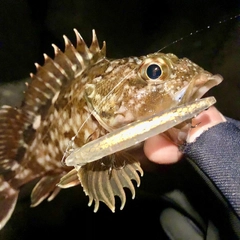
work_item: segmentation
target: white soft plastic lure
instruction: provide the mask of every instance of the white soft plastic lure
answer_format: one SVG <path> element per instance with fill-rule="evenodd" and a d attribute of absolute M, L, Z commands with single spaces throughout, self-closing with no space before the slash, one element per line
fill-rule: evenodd
<path fill-rule="evenodd" d="M 67 166 L 73 166 L 78 167 L 97 160 L 114 153 L 130 147 L 134 145 L 147 139 L 148 138 L 163 132 L 187 120 L 192 118 L 204 110 L 208 108 L 213 105 L 217 100 L 213 97 L 208 97 L 189 103 L 181 105 L 146 118 L 129 124 L 105 135 L 104 136 L 90 142 L 79 148 L 74 149 L 70 155 L 66 158 L 65 162 Z"/>

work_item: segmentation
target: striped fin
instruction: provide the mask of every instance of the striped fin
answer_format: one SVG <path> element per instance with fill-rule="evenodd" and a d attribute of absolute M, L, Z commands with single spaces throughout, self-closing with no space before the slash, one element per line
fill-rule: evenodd
<path fill-rule="evenodd" d="M 63 176 L 60 180 L 60 181 L 57 185 L 58 187 L 63 188 L 67 188 L 75 186 L 79 184 L 80 184 L 77 174 L 77 171 L 74 167 L 73 169 Z"/>
<path fill-rule="evenodd" d="M 74 31 L 76 36 L 77 42 L 75 48 L 72 44 L 69 39 L 65 36 L 63 36 L 65 44 L 65 50 L 63 53 L 57 46 L 53 45 L 55 57 L 52 59 L 45 54 L 44 55 L 44 65 L 35 64 L 37 70 L 36 74 L 30 74 L 32 79 L 31 83 L 27 87 L 27 89 L 25 93 L 25 97 L 22 108 L 24 112 L 28 118 L 28 123 L 33 123 L 35 116 L 39 115 L 43 116 L 45 112 L 49 108 L 63 86 L 74 79 L 82 73 L 86 68 L 89 64 L 93 64 L 99 60 L 105 57 L 106 51 L 106 46 L 105 41 L 101 50 L 94 29 L 93 32 L 92 43 L 89 49 L 81 36 L 75 28 Z"/>
<path fill-rule="evenodd" d="M 15 208 L 16 203 L 18 198 L 18 195 L 19 191 L 13 188 L 8 182 L 4 180 L 4 178 L 0 176 L 0 230 L 2 229 L 10 218 Z"/>
<path fill-rule="evenodd" d="M 17 186 L 14 186 L 14 184 L 9 182 L 12 178 L 20 166 L 20 161 L 25 151 L 25 144 L 23 140 L 22 135 L 24 128 L 24 124 L 25 120 L 20 110 L 18 110 L 9 106 L 2 106 L 0 109 L 0 229 L 2 229 L 11 216 L 16 204 L 18 196 L 18 192 Z"/>
<path fill-rule="evenodd" d="M 62 176 L 63 175 L 58 173 L 56 174 L 53 173 L 42 177 L 36 185 L 32 191 L 31 196 L 31 207 L 34 207 L 40 204 L 44 199 L 48 198 L 48 202 L 49 201 L 53 200 L 58 193 L 59 193 L 60 189 L 58 186 L 56 186 Z"/>
<path fill-rule="evenodd" d="M 106 157 L 101 160 L 97 161 L 87 164 L 79 169 L 78 172 L 79 179 L 86 195 L 89 196 L 89 205 L 90 207 L 95 200 L 94 212 L 97 212 L 101 200 L 103 202 L 110 208 L 111 212 L 115 212 L 115 196 L 119 197 L 121 201 L 120 209 L 123 209 L 126 201 L 126 197 L 124 189 L 125 187 L 131 190 L 132 198 L 136 197 L 135 196 L 135 188 L 131 180 L 135 180 L 138 187 L 140 184 L 140 179 L 139 172 L 142 177 L 143 171 L 140 166 L 140 163 L 133 156 L 128 153 L 124 152 L 120 152 L 110 156 Z M 109 165 L 113 163 L 113 165 Z"/>

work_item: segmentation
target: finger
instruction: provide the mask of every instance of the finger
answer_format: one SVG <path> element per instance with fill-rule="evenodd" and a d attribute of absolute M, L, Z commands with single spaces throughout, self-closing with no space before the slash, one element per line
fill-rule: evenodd
<path fill-rule="evenodd" d="M 156 163 L 163 164 L 175 163 L 176 162 L 182 157 L 182 153 L 181 153 L 176 145 L 175 145 L 163 135 L 160 134 L 150 138 L 145 141 L 144 146 L 144 150 L 145 154 L 148 158 L 150 160 Z"/>
<path fill-rule="evenodd" d="M 178 161 L 182 157 L 182 153 L 179 151 L 178 147 L 169 140 L 162 135 L 157 135 L 145 141 L 144 148 L 145 155 L 149 158 L 148 159 L 156 163 L 163 164 L 174 163 Z M 189 133 L 187 140 L 187 142 L 191 142 L 195 140 L 201 133 L 205 131 L 209 128 L 217 124 L 226 120 L 222 114 L 214 107 L 210 107 L 208 110 L 203 112 L 196 117 L 192 121 L 192 125 L 197 127 L 192 128 Z"/>

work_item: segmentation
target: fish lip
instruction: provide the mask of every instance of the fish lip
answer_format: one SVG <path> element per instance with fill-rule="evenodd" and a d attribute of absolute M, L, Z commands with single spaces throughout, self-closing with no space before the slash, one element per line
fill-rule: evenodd
<path fill-rule="evenodd" d="M 206 71 L 204 71 L 200 73 L 196 75 L 195 75 L 189 83 L 183 87 L 173 95 L 172 96 L 173 101 L 178 104 L 194 101 L 199 99 L 203 96 L 213 87 L 221 83 L 223 79 L 221 75 L 214 75 Z"/>
<path fill-rule="evenodd" d="M 208 72 L 204 72 L 199 74 L 196 80 L 196 84 L 194 88 L 193 94 L 191 98 L 191 100 L 199 99 L 204 95 L 212 88 L 218 85 L 223 81 L 223 77 L 221 75 L 217 74 L 215 74 L 215 75 Z"/>

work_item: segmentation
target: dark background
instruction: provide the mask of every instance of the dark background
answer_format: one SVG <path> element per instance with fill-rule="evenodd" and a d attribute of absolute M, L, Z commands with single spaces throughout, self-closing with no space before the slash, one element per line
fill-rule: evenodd
<path fill-rule="evenodd" d="M 220 73 L 224 78 L 224 82 L 209 92 L 217 98 L 217 107 L 226 115 L 240 120 L 240 19 L 228 20 L 232 17 L 240 13 L 240 1 L 209 0 L 183 1 L 126 0 L 122 1 L 102 0 L 38 0 L 32 1 L 0 0 L 0 103 L 17 105 L 23 89 L 23 82 L 28 80 L 29 73 L 35 71 L 34 62 L 43 63 L 43 52 L 53 57 L 52 42 L 64 50 L 62 35 L 66 34 L 74 44 L 75 38 L 72 28 L 77 28 L 87 43 L 91 43 L 91 30 L 95 28 L 100 43 L 105 39 L 107 43 L 107 57 L 115 58 L 144 55 L 166 47 L 163 52 L 171 52 L 180 57 L 186 57 L 213 73 Z M 117 237 L 136 238 L 148 233 L 149 239 L 157 239 L 163 237 L 159 223 L 159 214 L 163 204 L 160 199 L 161 194 L 175 187 L 184 188 L 184 191 L 194 192 L 196 199 L 201 199 L 202 208 L 207 209 L 209 202 L 202 197 L 207 195 L 204 188 L 187 163 L 183 162 L 173 166 L 161 166 L 158 173 L 146 173 L 138 190 L 136 199 L 132 201 L 129 194 L 125 209 L 112 214 L 102 203 L 98 213 L 94 214 L 91 208 L 87 208 L 87 200 L 80 187 L 62 191 L 58 197 L 51 203 L 45 202 L 35 209 L 29 209 L 29 197 L 22 197 L 10 222 L 0 233 L 0 239 L 42 239 L 55 234 L 61 234 L 62 239 L 66 236 L 70 238 L 76 234 L 78 239 L 97 239 L 101 238 L 110 239 Z M 183 37 L 182 41 L 174 42 Z"/>

